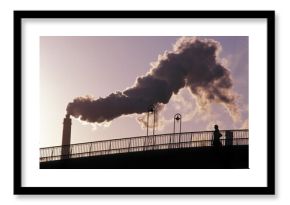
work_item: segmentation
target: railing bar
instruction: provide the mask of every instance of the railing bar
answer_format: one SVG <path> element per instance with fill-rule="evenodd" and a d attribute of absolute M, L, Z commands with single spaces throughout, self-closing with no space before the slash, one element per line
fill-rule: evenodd
<path fill-rule="evenodd" d="M 107 140 L 99 141 L 94 141 L 95 143 L 108 141 L 112 141 L 123 140 L 131 138 L 134 139 L 146 137 L 147 136 L 140 136 L 136 137 L 131 137 L 116 139 Z M 196 134 L 197 133 L 211 133 L 214 131 L 198 131 L 194 132 L 183 132 L 182 134 L 192 133 Z M 230 130 L 233 132 L 248 132 L 248 129 L 242 129 L 240 130 Z M 169 133 L 165 134 L 155 135 L 156 136 L 162 136 L 171 135 L 175 133 Z M 70 144 L 73 145 L 78 145 L 92 143 L 90 142 L 83 142 L 85 143 Z M 48 149 L 52 147 L 42 147 L 44 148 L 40 148 L 43 149 Z M 59 148 L 63 147 L 61 145 L 59 146 L 53 146 L 56 147 L 61 147 Z M 222 132 L 227 131 L 225 130 L 219 130 Z"/>
<path fill-rule="evenodd" d="M 211 146 L 211 144 L 207 144 L 212 140 L 212 131 L 208 131 L 204 132 L 193 132 L 181 133 L 180 135 L 181 141 L 176 134 L 170 134 L 156 135 L 152 137 L 148 138 L 143 137 L 127 138 L 111 140 L 100 141 L 87 143 L 73 144 L 71 145 L 70 154 L 80 154 L 88 152 L 88 150 L 92 151 L 92 143 L 96 146 L 95 152 L 102 151 L 107 152 L 109 150 L 113 150 L 123 149 L 124 147 L 128 147 L 140 150 L 141 147 L 145 148 L 148 147 L 156 147 L 156 149 L 163 149 L 167 144 L 167 148 L 171 147 L 172 139 L 177 139 L 179 140 L 173 140 L 173 148 L 176 148 L 177 143 L 182 144 L 182 147 L 191 147 L 206 146 Z M 56 158 L 61 156 L 60 151 L 62 150 L 60 146 L 55 147 L 41 148 L 40 151 L 40 158 L 47 157 L 51 157 Z M 241 144 L 248 143 L 248 130 L 231 130 L 233 133 L 233 140 L 237 145 Z M 225 131 L 222 131 L 223 135 L 222 142 L 225 143 Z M 105 145 L 106 142 L 109 146 L 109 149 Z M 143 142 L 144 146 L 139 145 Z M 149 139 L 148 144 L 146 139 Z M 184 142 L 188 144 L 184 144 Z M 55 154 L 55 156 L 52 155 Z"/>

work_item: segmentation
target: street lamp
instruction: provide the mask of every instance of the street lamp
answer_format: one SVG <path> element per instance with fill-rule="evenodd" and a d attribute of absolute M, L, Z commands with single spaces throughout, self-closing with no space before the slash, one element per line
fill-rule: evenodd
<path fill-rule="evenodd" d="M 174 115 L 174 126 L 173 133 L 174 135 L 173 136 L 175 137 L 175 122 L 176 120 L 178 124 L 179 121 L 179 129 L 178 144 L 178 148 L 180 145 L 181 131 L 181 124 L 182 118 L 181 114 L 178 113 Z M 171 140 L 170 138 L 170 142 L 171 144 Z"/>
<path fill-rule="evenodd" d="M 150 105 L 148 108 L 147 115 L 147 135 L 148 137 L 149 123 L 149 114 L 152 113 L 153 113 L 153 137 L 155 133 L 155 109 L 154 105 Z"/>
<path fill-rule="evenodd" d="M 181 114 L 178 113 L 174 115 L 174 128 L 173 132 L 175 135 L 175 121 L 179 122 L 179 126 L 180 124 L 179 129 L 179 133 L 181 133 L 181 121 L 182 117 Z"/>

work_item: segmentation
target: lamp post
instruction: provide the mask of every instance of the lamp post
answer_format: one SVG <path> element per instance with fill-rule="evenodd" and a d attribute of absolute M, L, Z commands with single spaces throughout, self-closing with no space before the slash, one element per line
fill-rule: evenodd
<path fill-rule="evenodd" d="M 181 114 L 178 113 L 174 115 L 174 128 L 173 132 L 175 135 L 175 121 L 179 122 L 180 126 L 179 127 L 179 133 L 181 133 L 181 121 L 182 117 Z"/>
<path fill-rule="evenodd" d="M 145 147 L 150 144 L 150 139 L 148 139 L 149 129 L 149 114 L 152 113 L 153 113 L 153 136 L 154 138 L 155 126 L 155 109 L 154 105 L 150 105 L 148 108 L 147 113 L 147 136 L 144 141 L 144 150 L 148 149 Z M 153 142 L 153 146 L 155 144 L 154 140 Z"/>
<path fill-rule="evenodd" d="M 178 146 L 180 146 L 180 142 L 181 132 L 181 126 L 182 118 L 181 114 L 178 113 L 174 115 L 174 127 L 173 132 L 175 135 L 175 122 L 176 120 L 178 124 L 179 121 L 179 135 L 178 142 Z"/>
<path fill-rule="evenodd" d="M 153 113 L 153 137 L 155 133 L 155 109 L 154 105 L 150 105 L 148 108 L 147 115 L 147 135 L 148 137 L 149 123 L 149 114 L 152 113 Z"/>

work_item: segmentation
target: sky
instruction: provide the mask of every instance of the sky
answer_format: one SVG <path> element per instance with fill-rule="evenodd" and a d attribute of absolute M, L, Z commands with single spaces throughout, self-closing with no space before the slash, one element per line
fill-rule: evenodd
<path fill-rule="evenodd" d="M 62 124 L 68 104 L 73 102 L 74 98 L 87 96 L 91 99 L 105 98 L 113 93 L 122 92 L 135 86 L 138 77 L 147 75 L 160 59 L 173 50 L 173 46 L 182 37 L 176 36 L 110 36 L 41 36 L 40 41 L 40 119 L 40 147 L 56 146 L 61 145 L 62 135 Z M 158 126 L 155 130 L 156 134 L 173 133 L 173 116 L 177 113 L 182 114 L 182 132 L 200 131 L 213 129 L 214 124 L 218 124 L 221 129 L 236 129 L 247 128 L 248 116 L 248 40 L 248 36 L 200 36 L 196 38 L 202 41 L 211 39 L 219 43 L 222 49 L 215 58 L 229 71 L 232 82 L 231 92 L 236 94 L 235 103 L 239 110 L 239 118 L 234 118 L 223 103 L 213 102 L 204 109 L 200 109 L 197 96 L 186 86 L 171 96 L 168 103 L 164 105 L 158 115 Z M 142 114 L 128 114 L 100 123 L 95 123 L 84 121 L 79 118 L 72 117 L 72 126 L 71 143 L 78 143 L 128 137 L 142 136 L 146 135 L 146 129 L 139 120 Z M 148 133 L 153 133 L 151 128 Z"/>

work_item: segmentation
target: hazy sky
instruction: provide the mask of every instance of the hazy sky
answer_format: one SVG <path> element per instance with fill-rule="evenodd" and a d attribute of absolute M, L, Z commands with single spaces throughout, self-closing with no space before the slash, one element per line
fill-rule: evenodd
<path fill-rule="evenodd" d="M 173 36 L 159 37 L 90 37 L 86 36 L 80 37 L 58 37 L 42 36 L 40 40 L 40 118 L 41 122 L 40 147 L 61 145 L 62 125 L 68 103 L 73 101 L 75 97 L 90 95 L 96 98 L 105 97 L 117 91 L 123 91 L 134 84 L 137 77 L 145 75 L 150 69 L 150 63 L 157 61 L 159 55 L 171 50 L 173 45 L 180 37 Z M 197 109 L 196 100 L 187 88 L 183 88 L 177 95 L 173 95 L 169 102 L 159 114 L 160 126 L 155 133 L 169 133 L 173 131 L 173 115 L 179 113 L 183 116 L 182 131 L 186 132 L 212 129 L 214 124 L 218 123 L 221 129 L 237 129 L 247 127 L 248 115 L 248 37 L 225 37 L 197 37 L 201 39 L 213 39 L 219 42 L 223 48 L 219 57 L 225 66 L 230 70 L 233 81 L 233 89 L 239 96 L 237 103 L 241 112 L 240 119 L 234 121 L 223 105 L 216 103 L 211 105 L 211 109 L 205 110 L 203 113 Z M 141 128 L 136 119 L 141 115 L 133 114 L 122 116 L 102 125 L 88 123 L 72 118 L 72 132 L 71 143 L 77 143 L 117 138 L 140 136 L 146 135 L 146 129 Z"/>

